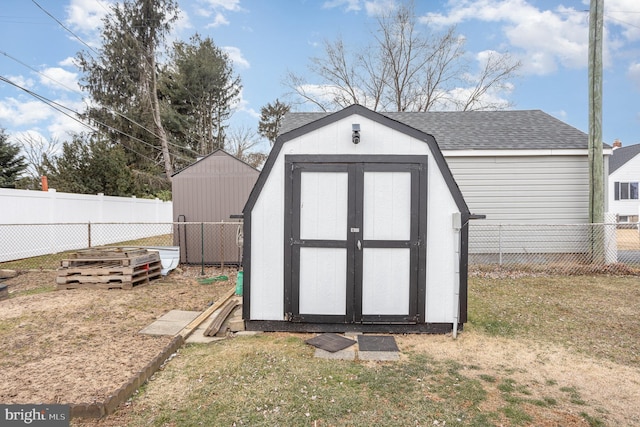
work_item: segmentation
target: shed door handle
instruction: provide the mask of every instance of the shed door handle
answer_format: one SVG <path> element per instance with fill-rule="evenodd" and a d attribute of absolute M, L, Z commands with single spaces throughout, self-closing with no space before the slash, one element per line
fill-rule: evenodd
<path fill-rule="evenodd" d="M 361 250 L 362 248 L 361 241 L 359 240 L 357 240 L 357 246 L 358 250 Z"/>

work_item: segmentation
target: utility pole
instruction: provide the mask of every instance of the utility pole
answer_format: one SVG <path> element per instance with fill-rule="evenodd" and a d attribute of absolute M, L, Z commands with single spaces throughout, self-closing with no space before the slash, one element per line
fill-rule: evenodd
<path fill-rule="evenodd" d="M 589 32 L 588 84 L 589 102 L 589 137 L 588 141 L 589 177 L 589 220 L 591 224 L 599 224 L 604 223 L 604 175 L 602 133 L 602 94 L 603 88 L 602 65 L 603 19 L 604 0 L 590 0 Z M 604 230 L 592 229 L 592 262 L 599 262 L 604 260 Z"/>
<path fill-rule="evenodd" d="M 602 134 L 602 94 L 603 90 L 602 67 L 603 10 L 603 0 L 591 0 L 590 5 L 589 32 L 588 86 L 589 96 L 589 147 L 588 151 L 589 159 L 590 190 L 589 211 L 589 217 L 590 223 L 604 223 L 604 178 Z"/>

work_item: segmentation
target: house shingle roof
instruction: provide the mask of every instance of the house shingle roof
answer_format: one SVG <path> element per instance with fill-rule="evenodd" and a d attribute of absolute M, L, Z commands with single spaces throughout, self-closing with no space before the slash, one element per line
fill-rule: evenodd
<path fill-rule="evenodd" d="M 640 144 L 636 144 L 623 147 L 614 150 L 612 155 L 609 158 L 609 174 L 613 173 L 614 171 L 618 169 L 630 160 L 636 156 L 640 154 Z"/>
<path fill-rule="evenodd" d="M 558 149 L 588 149 L 588 135 L 540 110 L 509 110 L 503 111 L 437 112 L 392 112 L 380 113 L 392 119 L 434 136 L 441 150 L 453 150 Z M 291 112 L 285 116 L 280 134 L 285 133 L 327 116 L 332 113 L 304 112 Z M 363 135 L 367 129 L 362 129 Z"/>

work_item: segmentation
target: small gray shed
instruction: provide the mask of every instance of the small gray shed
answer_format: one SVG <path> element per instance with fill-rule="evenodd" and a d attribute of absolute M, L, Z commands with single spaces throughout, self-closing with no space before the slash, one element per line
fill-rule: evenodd
<path fill-rule="evenodd" d="M 468 221 L 472 217 L 434 137 L 357 104 L 283 134 L 278 137 L 244 209 L 244 281 L 243 314 L 247 329 L 301 331 L 436 332 L 457 331 L 467 319 L 467 249 Z"/>
<path fill-rule="evenodd" d="M 172 178 L 173 218 L 174 223 L 185 223 L 174 225 L 173 245 L 180 246 L 180 262 L 184 263 L 213 265 L 241 263 L 241 252 L 236 242 L 238 225 L 206 224 L 212 222 L 238 222 L 238 218 L 232 220 L 231 216 L 240 214 L 259 175 L 259 171 L 241 160 L 222 150 L 217 150 L 207 156 L 200 159 L 191 165 L 175 173 Z"/>

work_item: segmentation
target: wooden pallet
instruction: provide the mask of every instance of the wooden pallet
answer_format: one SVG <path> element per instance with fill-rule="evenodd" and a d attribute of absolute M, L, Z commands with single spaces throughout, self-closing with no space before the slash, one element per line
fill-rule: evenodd
<path fill-rule="evenodd" d="M 79 257 L 61 260 L 61 267 L 68 268 L 74 267 L 85 268 L 85 267 L 90 268 L 97 266 L 102 266 L 107 265 L 125 267 L 136 267 L 158 261 L 159 263 L 159 254 L 156 252 L 151 252 L 145 251 L 145 253 L 131 257 L 114 257 L 107 254 L 102 258 L 86 257 Z"/>
<path fill-rule="evenodd" d="M 73 254 L 71 254 L 71 258 L 88 258 L 92 259 L 115 258 L 130 258 L 143 255 L 149 252 L 146 249 L 137 247 L 102 247 L 98 248 L 89 248 L 80 250 Z"/>
<path fill-rule="evenodd" d="M 139 250 L 126 252 L 127 258 L 119 255 L 114 256 L 114 250 L 103 250 L 91 253 L 87 250 L 74 254 L 75 256 L 69 259 L 62 260 L 56 279 L 57 289 L 76 289 L 80 288 L 109 289 L 113 288 L 128 289 L 148 283 L 152 280 L 160 277 L 162 267 L 158 253 L 143 249 Z M 98 257 L 96 253 L 101 253 L 103 257 Z"/>

